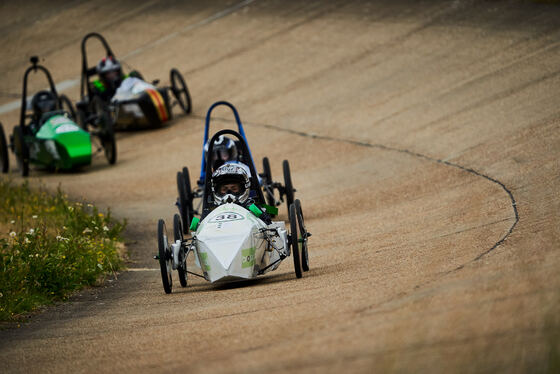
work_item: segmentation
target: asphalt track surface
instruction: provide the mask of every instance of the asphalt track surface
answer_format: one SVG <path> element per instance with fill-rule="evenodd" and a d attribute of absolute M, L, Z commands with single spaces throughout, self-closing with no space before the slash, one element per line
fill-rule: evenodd
<path fill-rule="evenodd" d="M 176 67 L 184 74 L 193 97 L 194 114 L 177 117 L 164 129 L 122 133 L 118 137 L 118 163 L 111 167 L 100 156 L 91 167 L 78 173 L 52 174 L 31 170 L 30 184 L 61 185 L 73 198 L 91 201 L 130 221 L 126 233 L 131 269 L 103 287 L 83 291 L 67 303 L 48 308 L 20 327 L 0 331 L 0 372 L 283 372 L 541 372 L 551 369 L 559 356 L 560 266 L 560 104 L 560 5 L 525 1 L 371 1 L 309 2 L 259 0 L 242 2 L 106 1 L 3 2 L 0 6 L 1 61 L 0 106 L 19 98 L 21 78 L 30 55 L 39 54 L 57 82 L 73 82 L 80 74 L 79 42 L 90 31 L 102 32 L 118 55 L 148 78 L 167 82 L 169 68 Z M 164 218 L 170 226 L 176 196 L 175 173 L 186 164 L 193 180 L 199 169 L 204 117 L 208 107 L 216 100 L 229 100 L 238 107 L 255 158 L 270 157 L 274 177 L 281 177 L 281 161 L 288 158 L 310 232 L 310 272 L 296 280 L 290 258 L 274 272 L 255 281 L 222 287 L 189 277 L 189 287 L 181 290 L 175 277 L 174 294 L 164 295 L 155 260 L 157 218 Z M 227 110 L 217 110 L 213 130 L 233 126 L 232 117 Z M 15 109 L 0 116 L 8 133 L 19 116 Z M 76 85 L 64 92 L 77 100 Z"/>

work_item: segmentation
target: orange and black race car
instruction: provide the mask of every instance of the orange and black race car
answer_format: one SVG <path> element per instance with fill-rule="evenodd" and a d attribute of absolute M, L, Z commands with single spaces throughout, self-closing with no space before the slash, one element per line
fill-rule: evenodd
<path fill-rule="evenodd" d="M 76 105 L 77 109 L 78 121 L 84 129 L 95 128 L 99 116 L 111 117 L 115 130 L 133 128 L 159 127 L 172 118 L 172 108 L 177 105 L 188 115 L 191 111 L 191 99 L 187 86 L 183 77 L 177 69 L 170 69 L 170 86 L 158 87 L 159 79 L 150 83 L 145 81 L 140 73 L 134 70 L 125 74 L 119 61 L 115 56 L 104 37 L 97 33 L 89 33 L 83 39 L 81 45 L 82 58 L 81 95 L 80 100 Z M 86 45 L 88 41 L 96 38 L 105 50 L 105 55 L 94 65 L 88 65 Z"/>

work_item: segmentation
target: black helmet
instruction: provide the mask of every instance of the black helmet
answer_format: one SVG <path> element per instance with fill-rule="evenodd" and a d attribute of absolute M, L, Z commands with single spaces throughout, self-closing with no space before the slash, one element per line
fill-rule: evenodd
<path fill-rule="evenodd" d="M 36 93 L 33 97 L 31 102 L 31 106 L 36 120 L 39 120 L 43 114 L 53 111 L 57 109 L 57 101 L 56 97 L 52 91 L 43 90 Z"/>
<path fill-rule="evenodd" d="M 237 161 L 238 153 L 237 148 L 233 140 L 225 136 L 221 135 L 214 143 L 212 150 L 212 154 L 207 161 L 211 163 L 213 170 L 215 170 L 228 161 Z M 209 147 L 209 140 L 204 148 L 207 155 Z"/>

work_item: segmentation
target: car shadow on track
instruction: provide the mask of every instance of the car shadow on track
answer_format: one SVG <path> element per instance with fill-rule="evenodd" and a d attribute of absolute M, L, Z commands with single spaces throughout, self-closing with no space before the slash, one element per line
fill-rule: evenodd
<path fill-rule="evenodd" d="M 289 281 L 300 282 L 302 285 L 305 284 L 307 279 L 314 279 L 314 283 L 317 277 L 328 276 L 333 273 L 339 272 L 338 266 L 334 265 L 329 265 L 314 269 L 313 268 L 308 272 L 304 273 L 304 277 L 298 280 L 293 272 L 288 272 L 266 275 L 258 278 L 247 280 L 233 282 L 212 284 L 208 283 L 202 283 L 190 284 L 185 288 L 174 288 L 173 293 L 194 292 L 207 292 L 224 291 L 249 287 L 262 287 L 281 282 L 291 282 Z"/>

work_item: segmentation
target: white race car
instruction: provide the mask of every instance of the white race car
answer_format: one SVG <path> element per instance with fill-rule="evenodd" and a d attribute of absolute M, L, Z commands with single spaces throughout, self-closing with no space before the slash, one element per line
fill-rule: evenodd
<path fill-rule="evenodd" d="M 181 286 L 187 287 L 187 273 L 201 277 L 212 283 L 252 279 L 267 272 L 277 269 L 281 261 L 291 255 L 294 261 L 294 269 L 297 278 L 301 278 L 304 272 L 309 271 L 308 246 L 308 239 L 311 235 L 305 227 L 300 201 L 296 199 L 290 206 L 289 211 L 290 226 L 288 231 L 283 221 L 270 221 L 268 225 L 261 217 L 263 212 L 259 206 L 265 206 L 265 201 L 254 166 L 251 162 L 249 168 L 253 204 L 247 208 L 234 203 L 226 203 L 216 206 L 211 192 L 211 165 L 207 165 L 205 185 L 206 192 L 203 207 L 202 222 L 195 216 L 190 225 L 191 238 L 184 239 L 181 215 L 175 213 L 173 228 L 173 242 L 169 238 L 164 220 L 158 220 L 158 255 L 153 257 L 159 260 L 163 285 L 166 294 L 172 292 L 172 270 L 177 270 Z M 245 141 L 239 134 L 231 130 L 223 130 L 216 133 L 209 144 L 212 147 L 216 139 L 224 133 L 238 137 L 241 147 L 247 148 Z M 192 252 L 195 258 L 195 264 L 203 273 L 187 271 L 187 258 Z"/>

